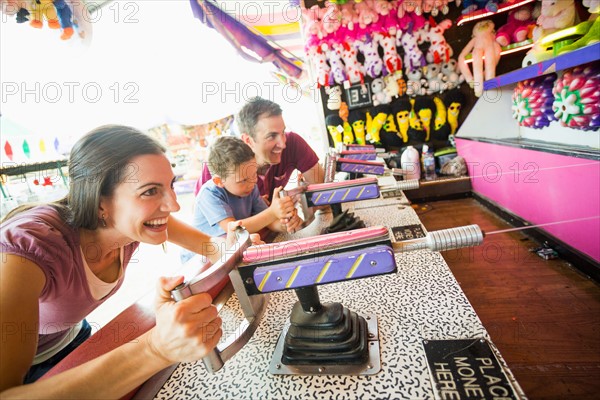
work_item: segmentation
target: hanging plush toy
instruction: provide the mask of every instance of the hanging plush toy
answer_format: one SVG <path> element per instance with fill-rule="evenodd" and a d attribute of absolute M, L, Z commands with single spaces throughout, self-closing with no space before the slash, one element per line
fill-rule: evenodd
<path fill-rule="evenodd" d="M 447 125 L 447 114 L 446 107 L 441 99 L 437 95 L 433 99 L 435 106 L 434 130 L 435 131 L 439 131 L 443 126 Z"/>
<path fill-rule="evenodd" d="M 411 97 L 410 102 L 411 106 L 411 110 L 409 116 L 408 144 L 423 144 L 426 140 L 426 133 L 422 124 L 421 120 L 416 112 L 414 107 L 415 103 L 415 99 Z"/>
<path fill-rule="evenodd" d="M 387 104 L 391 102 L 391 98 L 385 90 L 385 84 L 383 78 L 375 78 L 371 83 L 372 101 L 374 106 L 382 104 Z"/>
<path fill-rule="evenodd" d="M 447 86 L 448 91 L 449 90 L 459 86 L 460 84 L 464 82 L 465 78 L 463 74 L 458 71 L 458 64 L 456 60 L 450 59 L 447 63 L 443 63 L 441 69 L 442 74 L 443 72 L 443 79 Z"/>
<path fill-rule="evenodd" d="M 327 107 L 330 110 L 337 110 L 340 108 L 342 101 L 341 97 L 342 93 L 341 88 L 338 86 L 325 87 L 326 94 L 328 94 Z"/>
<path fill-rule="evenodd" d="M 447 113 L 447 120 L 450 127 L 450 135 L 453 136 L 457 131 L 460 112 L 465 100 L 464 95 L 457 88 L 446 93 L 444 97 L 444 103 L 446 107 Z"/>
<path fill-rule="evenodd" d="M 398 30 L 396 44 L 404 49 L 404 65 L 407 71 L 413 71 L 418 68 L 426 66 L 426 60 L 420 48 L 418 47 L 417 38 L 412 32 L 412 24 L 405 30 Z"/>
<path fill-rule="evenodd" d="M 367 128 L 366 133 L 366 138 L 368 143 L 375 144 L 381 144 L 380 132 L 387 120 L 389 109 L 388 105 L 378 105 L 369 110 L 368 112 L 371 116 L 371 121 Z"/>
<path fill-rule="evenodd" d="M 389 75 L 383 78 L 385 86 L 384 90 L 386 94 L 386 96 L 390 98 L 390 101 L 400 96 L 400 90 L 401 92 L 400 85 L 397 79 L 395 79 L 393 75 Z"/>
<path fill-rule="evenodd" d="M 447 140 L 450 134 L 450 128 L 447 122 L 447 111 L 443 101 L 439 97 L 435 96 L 433 99 L 435 106 L 435 113 L 433 127 L 433 131 L 431 135 L 431 138 L 434 143 L 434 147 L 440 148 L 441 147 L 446 147 L 448 144 Z"/>
<path fill-rule="evenodd" d="M 360 28 L 365 29 L 371 24 L 378 22 L 380 16 L 370 7 L 369 3 L 365 1 L 361 1 L 360 3 L 356 2 L 355 7 L 354 7 L 358 17 L 358 23 Z"/>
<path fill-rule="evenodd" d="M 378 32 L 386 35 L 395 36 L 398 26 L 398 22 L 396 6 L 396 2 L 392 2 L 385 0 L 367 0 L 371 7 L 378 15 L 378 21 L 370 25 L 372 32 Z"/>
<path fill-rule="evenodd" d="M 29 1 L 23 0 L 1 0 L 0 5 L 2 14 L 11 16 L 16 15 L 16 23 L 23 23 L 29 21 L 29 17 L 30 13 L 29 10 L 30 6 Z"/>
<path fill-rule="evenodd" d="M 387 34 L 379 34 L 381 33 L 375 35 L 375 41 L 379 43 L 384 53 L 383 58 L 383 62 L 386 69 L 389 74 L 400 77 L 402 76 L 402 62 L 396 48 L 396 38 Z"/>
<path fill-rule="evenodd" d="M 407 79 L 406 83 L 407 87 L 406 94 L 411 97 L 419 95 L 424 95 L 426 92 L 426 83 L 427 81 L 423 78 L 423 74 L 421 68 L 418 68 L 411 71 L 407 71 L 406 75 Z"/>
<path fill-rule="evenodd" d="M 331 69 L 327 62 L 327 58 L 325 53 L 322 48 L 322 44 L 317 46 L 313 46 L 308 49 L 308 54 L 312 64 L 314 71 L 314 75 L 316 79 L 318 87 L 329 86 L 330 77 Z"/>
<path fill-rule="evenodd" d="M 343 120 L 337 115 L 328 115 L 325 119 L 326 126 L 333 143 L 333 147 L 337 147 L 343 143 L 342 139 L 343 127 Z"/>
<path fill-rule="evenodd" d="M 365 112 L 359 109 L 360 110 L 354 110 L 349 113 L 348 120 L 352 127 L 356 143 L 362 145 L 366 144 L 365 139 L 366 134 L 365 131 L 366 120 L 366 116 Z"/>
<path fill-rule="evenodd" d="M 392 103 L 390 107 L 391 109 L 391 113 L 395 116 L 396 122 L 398 129 L 398 135 L 404 143 L 408 143 L 409 120 L 411 109 L 411 103 L 405 99 L 401 98 Z"/>
<path fill-rule="evenodd" d="M 501 49 L 499 44 L 495 41 L 494 23 L 490 20 L 484 20 L 476 23 L 473 29 L 473 37 L 462 50 L 458 59 L 458 65 L 460 70 L 465 77 L 465 79 L 474 90 L 476 96 L 479 97 L 483 94 L 483 85 L 484 79 L 489 80 L 495 77 L 495 72 L 496 66 L 500 58 Z M 466 57 L 470 52 L 472 56 L 473 74 L 466 62 Z"/>
<path fill-rule="evenodd" d="M 378 52 L 378 45 L 371 35 L 367 35 L 366 41 L 362 42 L 358 41 L 358 48 L 362 53 L 364 57 L 364 68 L 365 72 L 369 77 L 374 78 L 381 76 L 383 69 L 383 62 Z"/>
<path fill-rule="evenodd" d="M 431 98 L 422 96 L 415 99 L 414 107 L 414 111 L 421 122 L 421 126 L 422 126 L 426 134 L 425 139 L 426 142 L 430 140 L 432 133 L 434 129 L 434 116 L 435 104 Z"/>
<path fill-rule="evenodd" d="M 384 106 L 386 107 L 385 112 L 387 115 L 386 121 L 383 126 L 380 132 L 380 136 L 383 147 L 388 151 L 396 150 L 400 150 L 404 143 L 404 142 L 399 133 L 396 123 L 396 119 L 394 115 L 391 110 L 391 104 L 388 106 Z"/>
<path fill-rule="evenodd" d="M 499 0 L 464 0 L 463 6 L 464 8 L 461 14 L 467 14 L 471 13 L 480 9 L 484 9 L 487 11 L 494 13 L 498 10 L 498 6 Z"/>
<path fill-rule="evenodd" d="M 43 28 L 43 18 L 45 18 L 50 29 L 59 29 L 60 25 L 56 11 L 52 0 L 32 0 L 30 4 L 31 18 L 30 25 L 35 28 Z"/>
<path fill-rule="evenodd" d="M 453 25 L 450 19 L 446 19 L 436 24 L 432 17 L 430 20 L 430 28 L 423 39 L 431 43 L 427 51 L 426 58 L 427 62 L 439 64 L 440 63 L 447 62 L 453 54 L 453 50 L 447 42 L 443 34 L 448 29 Z"/>
<path fill-rule="evenodd" d="M 350 144 L 354 143 L 354 136 L 352 128 L 348 121 L 349 112 L 347 104 L 345 102 L 341 102 L 340 107 L 338 114 L 343 121 L 343 137 L 342 139 L 344 144 Z"/>
<path fill-rule="evenodd" d="M 357 56 L 358 54 L 357 45 L 346 42 L 339 44 L 334 44 L 333 46 L 338 48 L 345 66 L 348 79 L 351 84 L 355 84 L 359 83 L 364 84 L 364 70 L 362 65 L 358 61 Z"/>
<path fill-rule="evenodd" d="M 342 61 L 342 57 L 338 47 L 332 46 L 322 45 L 323 50 L 324 49 L 326 57 L 329 63 L 331 71 L 329 79 L 329 85 L 340 84 L 347 80 L 347 76 L 346 72 L 345 67 Z"/>
<path fill-rule="evenodd" d="M 448 87 L 447 83 L 444 80 L 444 75 L 441 71 L 441 64 L 430 64 L 423 68 L 425 73 L 424 76 L 427 82 L 426 94 L 430 95 L 436 93 L 440 93 L 447 89 Z"/>
<path fill-rule="evenodd" d="M 342 26 L 346 28 L 351 31 L 354 30 L 355 26 L 358 22 L 358 17 L 354 10 L 354 4 L 351 2 L 347 2 L 349 3 L 341 4 L 341 20 Z"/>
<path fill-rule="evenodd" d="M 67 40 L 71 38 L 74 33 L 73 25 L 72 20 L 72 11 L 71 9 L 64 0 L 53 0 L 54 7 L 55 7 L 62 31 L 61 38 L 63 40 Z"/>

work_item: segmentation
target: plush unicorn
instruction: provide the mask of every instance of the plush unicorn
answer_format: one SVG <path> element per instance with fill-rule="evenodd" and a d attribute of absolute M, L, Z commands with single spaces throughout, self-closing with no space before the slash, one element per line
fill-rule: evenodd
<path fill-rule="evenodd" d="M 367 39 L 363 42 L 359 41 L 355 42 L 358 44 L 358 48 L 363 54 L 365 59 L 364 64 L 364 68 L 365 72 L 369 77 L 374 78 L 381 76 L 383 69 L 383 62 L 378 52 L 378 45 L 376 41 L 369 35 L 367 35 Z"/>

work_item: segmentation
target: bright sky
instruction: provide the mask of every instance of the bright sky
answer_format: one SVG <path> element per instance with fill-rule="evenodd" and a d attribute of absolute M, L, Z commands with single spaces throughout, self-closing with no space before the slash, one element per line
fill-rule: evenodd
<path fill-rule="evenodd" d="M 292 112 L 283 111 L 288 125 L 294 125 L 294 114 L 299 114 L 306 121 L 306 103 L 303 112 L 295 113 L 295 93 L 284 93 L 281 84 L 270 74 L 271 64 L 246 63 L 218 33 L 205 27 L 192 14 L 188 0 L 155 0 L 151 1 L 116 1 L 99 10 L 93 17 L 93 38 L 89 47 L 82 45 L 82 41 L 75 37 L 67 41 L 60 40 L 58 31 L 34 29 L 26 24 L 17 24 L 13 17 L 1 14 L 0 49 L 0 79 L 2 83 L 2 114 L 38 135 L 49 137 L 76 137 L 103 123 L 120 123 L 146 129 L 162 123 L 200 124 L 221 118 L 236 111 L 246 99 L 255 95 L 281 100 L 282 95 L 291 98 Z M 315 100 L 308 102 L 309 112 L 317 112 Z"/>

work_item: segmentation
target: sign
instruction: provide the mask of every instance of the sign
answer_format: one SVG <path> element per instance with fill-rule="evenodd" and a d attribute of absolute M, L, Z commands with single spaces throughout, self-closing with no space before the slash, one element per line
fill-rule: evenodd
<path fill-rule="evenodd" d="M 423 344 L 427 359 L 429 371 L 434 389 L 435 398 L 439 400 L 488 399 L 504 400 L 520 398 L 515 392 L 488 343 L 485 339 L 462 339 L 458 340 L 424 340 Z"/>
<path fill-rule="evenodd" d="M 371 96 L 370 85 L 366 84 L 364 85 L 358 84 L 345 89 L 346 98 L 349 110 L 370 106 L 372 105 L 372 100 Z"/>
<path fill-rule="evenodd" d="M 402 197 L 403 192 L 399 189 L 397 189 L 393 190 L 385 191 L 381 192 L 382 196 L 384 199 L 396 197 Z"/>
<path fill-rule="evenodd" d="M 422 225 L 419 224 L 415 225 L 411 225 L 396 227 L 391 227 L 393 235 L 396 242 L 414 239 L 418 238 L 422 238 L 426 236 L 423 230 Z"/>

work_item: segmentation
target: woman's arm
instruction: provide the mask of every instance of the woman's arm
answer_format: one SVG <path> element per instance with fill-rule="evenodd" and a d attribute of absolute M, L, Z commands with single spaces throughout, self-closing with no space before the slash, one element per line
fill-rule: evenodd
<path fill-rule="evenodd" d="M 0 392 L 11 387 L 22 385 L 24 377 L 31 365 L 36 352 L 38 340 L 39 311 L 38 300 L 46 281 L 45 275 L 36 264 L 20 256 L 2 253 L 0 264 L 0 321 L 2 334 L 2 340 L 0 340 Z M 4 398 L 3 392 L 0 397 Z"/>
<path fill-rule="evenodd" d="M 156 312 L 157 326 L 133 341 L 87 363 L 46 379 L 27 385 L 21 385 L 23 370 L 22 366 L 18 378 L 16 373 L 10 374 L 10 379 L 5 379 L 5 372 L 14 368 L 4 351 L 2 353 L 2 398 L 62 398 L 75 398 L 79 399 L 94 398 L 120 398 L 138 386 L 159 371 L 178 361 L 194 361 L 204 356 L 215 347 L 222 334 L 220 320 L 208 294 L 200 294 L 176 303 L 171 300 L 169 291 L 183 281 L 183 277 L 169 279 L 161 278 Z M 3 274 L 2 285 L 2 301 L 5 295 L 4 288 L 5 280 Z M 16 354 L 24 346 L 20 343 L 16 343 Z M 2 306 L 4 312 L 4 300 Z"/>

